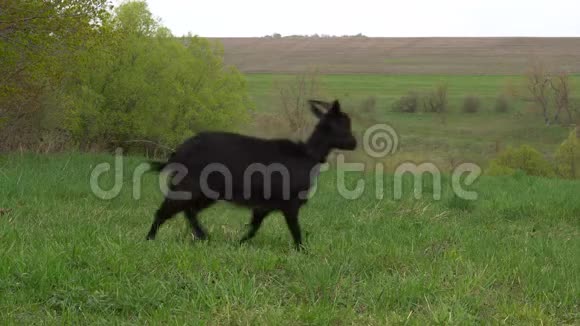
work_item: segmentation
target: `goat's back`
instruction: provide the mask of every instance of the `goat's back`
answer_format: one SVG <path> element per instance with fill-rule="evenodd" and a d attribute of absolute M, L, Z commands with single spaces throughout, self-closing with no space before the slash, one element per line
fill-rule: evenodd
<path fill-rule="evenodd" d="M 240 197 L 244 191 L 250 191 L 256 201 L 263 197 L 264 187 L 268 187 L 272 197 L 278 199 L 289 196 L 294 197 L 299 193 L 308 190 L 311 185 L 312 179 L 319 170 L 313 171 L 318 162 L 309 155 L 306 146 L 302 143 L 297 143 L 283 139 L 263 139 L 231 133 L 221 132 L 205 132 L 197 135 L 185 141 L 176 151 L 168 163 L 176 163 L 184 165 L 188 169 L 187 187 L 191 187 L 190 181 L 197 183 L 205 170 L 205 177 L 210 188 L 219 192 L 221 196 L 225 195 L 226 184 L 224 173 L 229 174 L 234 197 L 243 202 Z"/>

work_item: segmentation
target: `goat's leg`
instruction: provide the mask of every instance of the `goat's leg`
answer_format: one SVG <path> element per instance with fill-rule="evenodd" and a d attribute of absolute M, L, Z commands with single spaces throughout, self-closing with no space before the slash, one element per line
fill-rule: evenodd
<path fill-rule="evenodd" d="M 250 225 L 250 229 L 246 235 L 240 240 L 240 243 L 242 243 L 253 238 L 254 237 L 261 226 L 262 223 L 265 218 L 271 211 L 269 210 L 257 208 L 253 210 L 253 214 L 252 219 Z"/>
<path fill-rule="evenodd" d="M 197 218 L 197 211 L 191 208 L 189 208 L 185 210 L 186 219 L 187 218 L 191 226 L 192 230 L 192 235 L 193 235 L 195 239 L 205 240 L 208 238 L 207 237 L 206 233 L 199 222 Z"/>
<path fill-rule="evenodd" d="M 298 215 L 299 207 L 292 207 L 283 211 L 288 227 L 294 240 L 296 249 L 299 251 L 302 249 L 302 243 L 301 232 L 300 227 L 298 221 Z"/>
<path fill-rule="evenodd" d="M 207 235 L 203 228 L 199 222 L 197 216 L 198 213 L 213 204 L 213 201 L 205 198 L 192 201 L 192 205 L 185 210 L 185 214 L 192 228 L 192 233 L 195 238 L 202 240 L 207 240 Z"/>
<path fill-rule="evenodd" d="M 157 211 L 155 215 L 155 218 L 149 232 L 147 236 L 147 240 L 154 240 L 159 229 L 162 224 L 169 219 L 173 217 L 178 213 L 182 211 L 184 207 L 184 202 L 169 199 L 165 199 L 161 206 Z"/>

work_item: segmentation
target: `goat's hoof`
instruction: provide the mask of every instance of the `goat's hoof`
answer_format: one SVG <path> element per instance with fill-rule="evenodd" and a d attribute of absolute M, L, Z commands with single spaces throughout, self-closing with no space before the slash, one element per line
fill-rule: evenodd
<path fill-rule="evenodd" d="M 303 254 L 308 254 L 309 252 L 308 248 L 302 244 L 298 244 L 300 245 L 296 245 L 295 248 L 296 251 Z"/>

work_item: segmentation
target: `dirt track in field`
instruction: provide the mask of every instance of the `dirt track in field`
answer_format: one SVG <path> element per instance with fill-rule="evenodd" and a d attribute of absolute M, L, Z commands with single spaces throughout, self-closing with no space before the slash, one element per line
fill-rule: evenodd
<path fill-rule="evenodd" d="M 563 69 L 571 73 L 580 73 L 580 38 L 363 38 L 346 38 L 223 38 L 219 39 L 224 45 L 226 63 L 237 66 L 244 73 L 291 73 L 302 72 L 315 68 L 322 73 L 353 73 L 426 74 L 522 74 L 533 60 L 540 59 L 546 63 L 549 69 Z"/>

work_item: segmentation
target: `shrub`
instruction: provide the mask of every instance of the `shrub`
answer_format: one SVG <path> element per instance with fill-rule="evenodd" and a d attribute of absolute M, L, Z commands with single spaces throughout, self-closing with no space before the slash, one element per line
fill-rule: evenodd
<path fill-rule="evenodd" d="M 429 93 L 424 97 L 423 106 L 425 112 L 436 113 L 441 113 L 446 112 L 448 103 L 447 98 L 448 89 L 446 84 L 440 84 L 435 87 L 435 89 Z"/>
<path fill-rule="evenodd" d="M 418 111 L 419 103 L 419 94 L 413 91 L 411 91 L 394 103 L 392 109 L 397 112 L 414 113 Z"/>
<path fill-rule="evenodd" d="M 500 153 L 498 157 L 490 162 L 490 164 L 486 172 L 489 175 L 513 175 L 518 169 L 529 175 L 535 176 L 550 177 L 555 176 L 554 170 L 550 163 L 546 160 L 540 152 L 533 148 L 527 145 L 523 145 L 518 148 L 509 148 Z"/>
<path fill-rule="evenodd" d="M 376 104 L 376 97 L 372 96 L 370 96 L 363 100 L 363 101 L 360 108 L 362 112 L 367 113 L 373 113 L 375 112 Z"/>
<path fill-rule="evenodd" d="M 580 177 L 580 141 L 579 137 L 580 129 L 577 128 L 571 132 L 569 136 L 558 148 L 555 155 L 557 173 L 562 177 L 574 179 Z"/>
<path fill-rule="evenodd" d="M 77 66 L 70 65 L 63 92 L 59 92 L 51 102 L 60 104 L 54 111 L 63 113 L 61 123 L 82 149 L 89 149 L 96 144 L 105 148 L 124 147 L 136 147 L 142 140 L 174 147 L 191 135 L 204 130 L 235 128 L 248 118 L 253 105 L 248 95 L 244 76 L 236 69 L 223 63 L 223 48 L 211 40 L 191 36 L 180 38 L 173 37 L 166 28 L 159 26 L 143 1 L 129 1 L 117 7 L 110 23 L 104 30 L 113 29 L 112 40 L 93 40 L 95 51 L 88 47 L 78 54 Z"/>
<path fill-rule="evenodd" d="M 481 104 L 479 97 L 471 95 L 467 96 L 466 96 L 463 103 L 462 110 L 465 113 L 476 113 L 480 110 Z"/>
<path fill-rule="evenodd" d="M 495 104 L 495 111 L 498 113 L 505 113 L 509 111 L 510 109 L 510 101 L 508 96 L 504 94 L 500 94 L 496 99 Z"/>
<path fill-rule="evenodd" d="M 516 170 L 506 166 L 500 165 L 497 161 L 493 160 L 492 160 L 486 171 L 486 174 L 492 176 L 511 176 L 515 174 Z"/>

